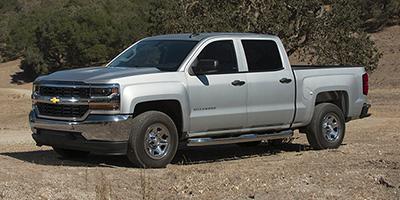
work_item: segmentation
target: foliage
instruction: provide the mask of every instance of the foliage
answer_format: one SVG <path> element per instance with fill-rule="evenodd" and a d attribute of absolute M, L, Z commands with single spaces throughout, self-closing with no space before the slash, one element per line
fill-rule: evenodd
<path fill-rule="evenodd" d="M 25 51 L 24 56 L 24 58 L 21 63 L 21 67 L 24 71 L 23 72 L 25 79 L 26 80 L 32 80 L 37 76 L 41 74 L 47 74 L 49 69 L 47 63 L 44 61 L 43 56 L 37 48 L 29 48 Z"/>
<path fill-rule="evenodd" d="M 283 40 L 289 55 L 298 52 L 303 60 L 307 59 L 315 64 L 354 64 L 366 66 L 371 71 L 375 69 L 378 63 L 380 55 L 372 42 L 362 29 L 363 22 L 358 7 L 354 4 L 350 4 L 345 0 L 338 0 L 330 2 L 325 2 L 318 0 L 301 1 L 297 0 L 286 1 L 272 0 L 238 0 L 222 1 L 214 0 L 176 0 L 165 2 L 153 2 L 150 20 L 150 27 L 151 33 L 156 34 L 188 32 L 217 32 L 221 31 L 236 32 L 251 32 L 278 35 Z"/>
<path fill-rule="evenodd" d="M 8 27 L 8 32 L 4 33 L 2 54 L 4 57 L 13 58 L 23 56 L 22 69 L 32 72 L 36 75 L 44 74 L 58 70 L 67 68 L 80 67 L 103 64 L 128 45 L 144 36 L 147 24 L 144 18 L 143 9 L 143 3 L 140 5 L 138 0 L 121 0 L 116 3 L 111 0 L 97 0 L 87 1 L 83 0 L 55 1 L 42 0 L 39 5 L 28 5 L 29 9 L 18 14 L 16 19 L 7 21 Z"/>
<path fill-rule="evenodd" d="M 35 76 L 52 72 L 61 69 L 103 64 L 128 45 L 137 40 L 149 34 L 156 34 L 190 32 L 208 32 L 212 31 L 227 32 L 246 32 L 269 33 L 277 35 L 282 38 L 289 54 L 298 53 L 302 58 L 315 64 L 361 64 L 367 66 L 369 70 L 375 69 L 379 59 L 379 55 L 373 43 L 365 32 L 377 31 L 388 25 L 399 23 L 400 19 L 400 0 L 290 0 L 286 1 L 272 0 L 228 0 L 224 1 L 212 0 L 152 0 L 146 1 L 140 0 L 0 0 L 0 62 L 23 57 L 22 69 Z"/>

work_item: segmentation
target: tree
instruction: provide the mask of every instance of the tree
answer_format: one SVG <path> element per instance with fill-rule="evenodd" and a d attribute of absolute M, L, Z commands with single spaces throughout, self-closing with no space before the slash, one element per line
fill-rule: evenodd
<path fill-rule="evenodd" d="M 23 38 L 30 40 L 22 45 L 27 45 L 26 49 L 14 45 L 19 49 L 23 49 L 24 55 L 23 66 L 24 70 L 35 73 L 36 76 L 64 69 L 104 64 L 124 48 L 144 36 L 146 28 L 145 20 L 135 0 L 121 0 L 116 5 L 109 0 L 97 0 L 96 5 L 82 0 L 70 0 L 62 7 L 58 7 L 55 9 L 47 10 L 43 13 L 32 15 L 38 19 L 32 33 L 29 30 Z M 19 34 L 23 34 L 17 28 Z"/>
<path fill-rule="evenodd" d="M 377 66 L 380 55 L 374 45 L 362 28 L 363 23 L 359 9 L 356 4 L 350 4 L 345 0 L 330 1 L 312 0 L 307 1 L 293 0 L 289 1 L 269 0 L 231 0 L 227 1 L 209 0 L 174 0 L 170 1 L 153 1 L 149 19 L 151 34 L 157 34 L 191 32 L 218 32 L 222 31 L 233 32 L 251 32 L 278 35 L 283 41 L 290 56 L 297 51 L 301 58 L 315 64 L 349 64 L 366 66 L 369 71 L 373 71 Z"/>
<path fill-rule="evenodd" d="M 296 52 L 303 60 L 318 64 L 358 64 L 365 65 L 371 71 L 376 68 L 379 58 L 379 54 L 365 31 L 371 32 L 380 30 L 383 26 L 395 24 L 400 22 L 400 0 L 289 0 L 285 1 L 273 0 L 228 0 L 224 1 L 212 0 L 152 0 L 148 1 L 140 0 L 19 0 L 0 0 L 0 61 L 22 58 L 29 64 L 23 68 L 39 74 L 51 73 L 55 70 L 101 64 L 109 60 L 128 45 L 145 36 L 152 34 L 192 32 L 252 32 L 272 34 L 277 35 L 282 38 L 289 56 Z"/>

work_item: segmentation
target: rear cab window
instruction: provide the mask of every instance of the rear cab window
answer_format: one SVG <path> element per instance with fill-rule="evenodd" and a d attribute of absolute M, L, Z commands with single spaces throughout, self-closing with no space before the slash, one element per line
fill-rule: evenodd
<path fill-rule="evenodd" d="M 242 45 L 244 49 L 245 54 L 248 68 L 248 72 L 261 72 L 276 71 L 284 69 L 282 64 L 282 60 L 280 54 L 277 44 L 271 40 L 241 40 Z"/>

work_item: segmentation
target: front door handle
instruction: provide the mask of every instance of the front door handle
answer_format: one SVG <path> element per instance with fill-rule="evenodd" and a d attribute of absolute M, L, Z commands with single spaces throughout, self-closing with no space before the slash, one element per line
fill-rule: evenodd
<path fill-rule="evenodd" d="M 283 78 L 279 80 L 281 81 L 280 82 L 284 84 L 287 84 L 291 82 L 293 80 L 289 78 Z"/>
<path fill-rule="evenodd" d="M 241 86 L 245 84 L 245 81 L 237 80 L 233 81 L 231 84 L 234 86 Z"/>

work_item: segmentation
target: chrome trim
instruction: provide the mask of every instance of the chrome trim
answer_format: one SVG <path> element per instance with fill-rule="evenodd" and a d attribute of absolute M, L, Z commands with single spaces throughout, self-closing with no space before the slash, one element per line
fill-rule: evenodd
<path fill-rule="evenodd" d="M 60 97 L 56 97 L 61 100 L 60 101 L 60 102 L 56 104 L 67 105 L 89 105 L 90 99 L 86 99 L 74 98 L 75 97 L 70 98 Z M 47 96 L 41 96 L 37 95 L 36 97 L 35 93 L 32 98 L 34 104 L 35 103 L 41 103 L 54 104 L 52 103 L 51 103 L 50 99 L 54 98 L 53 97 Z"/>
<path fill-rule="evenodd" d="M 81 134 L 84 138 L 88 140 L 111 141 L 127 141 L 129 137 L 130 128 L 131 120 L 131 115 L 89 115 L 86 120 L 82 122 L 70 121 L 64 121 L 38 118 L 34 110 L 29 114 L 29 120 L 31 129 L 33 133 L 38 133 L 38 130 L 42 129 L 58 131 L 76 132 Z"/>
<path fill-rule="evenodd" d="M 64 105 L 92 105 L 104 103 L 112 103 L 112 101 L 120 101 L 120 94 L 112 94 L 108 96 L 91 96 L 90 90 L 89 93 L 90 98 L 60 97 L 62 96 L 40 96 L 37 91 L 33 91 L 31 98 L 32 98 L 33 109 L 37 114 L 38 117 L 41 118 L 58 120 L 77 121 L 82 121 L 86 119 L 90 114 L 116 114 L 120 113 L 120 110 L 89 110 L 81 117 L 56 117 L 44 115 L 40 114 L 39 110 L 35 104 L 37 103 L 41 103 L 54 104 L 49 100 L 55 97 L 61 100 L 57 104 Z M 120 88 L 119 84 L 87 84 L 81 83 L 75 84 L 72 81 L 70 85 L 66 84 L 39 83 L 34 83 L 33 88 L 38 87 L 48 87 L 71 88 L 111 88 L 116 87 Z"/>
<path fill-rule="evenodd" d="M 88 98 L 62 97 L 56 96 L 61 101 L 56 104 L 67 105 L 89 105 L 89 103 L 108 103 L 116 98 L 119 98 L 119 94 L 110 94 L 112 95 L 102 97 L 98 96 L 96 96 Z M 54 104 L 49 100 L 55 97 L 53 96 L 41 96 L 36 93 L 32 94 L 32 99 L 34 103 L 36 102 L 43 103 Z"/>
<path fill-rule="evenodd" d="M 115 115 L 120 114 L 120 110 L 111 110 L 107 111 L 101 110 L 91 110 L 89 109 L 83 116 L 79 118 L 75 117 L 56 117 L 44 115 L 40 115 L 40 113 L 36 105 L 33 105 L 33 109 L 39 118 L 50 119 L 57 120 L 72 121 L 77 122 L 84 121 L 88 116 L 92 114 L 105 115 Z"/>
<path fill-rule="evenodd" d="M 37 106 L 38 105 L 33 105 L 33 109 L 38 117 L 40 118 L 49 119 L 57 120 L 74 121 L 82 121 L 86 119 L 89 115 L 92 112 L 89 110 L 81 117 L 56 117 L 44 115 L 41 115 Z"/>
<path fill-rule="evenodd" d="M 280 125 L 278 126 L 259 127 L 249 128 L 235 129 L 223 130 L 207 131 L 195 132 L 191 132 L 187 133 L 187 135 L 189 138 L 200 137 L 219 136 L 228 135 L 234 134 L 239 135 L 247 133 L 258 132 L 263 132 L 271 130 L 276 130 L 285 129 L 284 126 Z M 286 128 L 288 128 L 287 125 Z"/>
<path fill-rule="evenodd" d="M 234 137 L 218 138 L 209 138 L 211 137 L 203 138 L 189 138 L 188 141 L 187 145 L 190 146 L 202 146 L 215 145 L 230 144 L 248 142 L 258 141 L 269 140 L 280 139 L 289 138 L 293 136 L 293 131 L 291 130 L 286 130 L 281 132 L 266 134 L 250 134 L 242 135 Z"/>
<path fill-rule="evenodd" d="M 38 82 L 40 83 L 34 83 L 35 86 L 55 87 L 59 87 L 74 88 L 96 88 L 113 87 L 119 87 L 119 84 L 87 84 L 83 83 L 75 84 L 59 84 L 53 83 L 55 84 L 49 83 L 42 83 Z"/>

